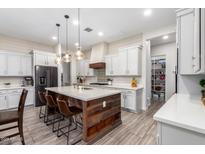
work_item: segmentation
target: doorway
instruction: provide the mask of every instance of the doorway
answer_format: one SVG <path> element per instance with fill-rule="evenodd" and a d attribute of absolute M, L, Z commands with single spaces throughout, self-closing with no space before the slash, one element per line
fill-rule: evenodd
<path fill-rule="evenodd" d="M 165 96 L 166 90 L 165 92 L 166 86 L 166 56 L 164 55 L 162 56 L 152 56 L 151 59 L 152 68 L 151 69 L 151 99 L 154 100 L 165 101 Z"/>
<path fill-rule="evenodd" d="M 151 102 L 153 101 L 164 102 L 168 100 L 176 91 L 176 73 L 177 59 L 176 38 L 176 33 L 170 33 L 162 36 L 158 36 L 154 38 L 150 39 L 150 64 L 151 66 L 149 80 L 151 81 L 151 85 L 150 89 L 151 93 Z"/>

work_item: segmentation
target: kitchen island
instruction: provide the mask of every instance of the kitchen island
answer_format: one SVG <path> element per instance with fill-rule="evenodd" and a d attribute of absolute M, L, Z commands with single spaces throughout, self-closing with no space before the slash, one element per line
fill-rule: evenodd
<path fill-rule="evenodd" d="M 73 104 L 80 105 L 82 108 L 83 114 L 82 112 L 83 124 L 83 131 L 82 138 L 85 143 L 90 144 L 97 140 L 103 136 L 122 123 L 121 118 L 121 91 L 117 90 L 113 90 L 103 89 L 98 88 L 84 87 L 76 88 L 72 86 L 67 86 L 63 87 L 58 87 L 46 88 L 49 94 L 50 94 L 55 97 L 55 96 L 60 95 L 66 99 L 69 99 Z"/>

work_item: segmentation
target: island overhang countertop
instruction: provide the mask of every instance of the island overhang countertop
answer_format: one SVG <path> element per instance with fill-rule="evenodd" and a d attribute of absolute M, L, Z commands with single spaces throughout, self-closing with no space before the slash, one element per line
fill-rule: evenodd
<path fill-rule="evenodd" d="M 104 97 L 121 93 L 121 91 L 119 90 L 104 89 L 92 87 L 86 87 L 78 88 L 74 88 L 74 86 L 65 86 L 61 87 L 57 87 L 45 88 L 46 90 L 57 93 L 71 97 L 84 101 L 88 101 Z"/>

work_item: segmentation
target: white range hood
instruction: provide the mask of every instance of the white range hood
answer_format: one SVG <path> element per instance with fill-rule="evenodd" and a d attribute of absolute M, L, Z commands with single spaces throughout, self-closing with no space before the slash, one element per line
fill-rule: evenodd
<path fill-rule="evenodd" d="M 104 43 L 100 43 L 93 46 L 91 52 L 90 66 L 90 68 L 96 69 L 100 69 L 105 68 L 105 62 L 104 57 L 107 52 L 108 48 L 108 44 L 103 42 Z"/>

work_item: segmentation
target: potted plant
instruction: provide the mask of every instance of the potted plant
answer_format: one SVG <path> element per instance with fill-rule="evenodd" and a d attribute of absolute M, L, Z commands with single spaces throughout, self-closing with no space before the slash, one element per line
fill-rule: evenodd
<path fill-rule="evenodd" d="M 201 79 L 199 83 L 200 85 L 203 89 L 201 90 L 202 96 L 202 100 L 205 106 L 205 79 L 202 79 L 202 81 Z"/>

